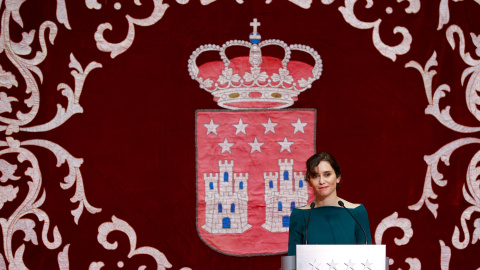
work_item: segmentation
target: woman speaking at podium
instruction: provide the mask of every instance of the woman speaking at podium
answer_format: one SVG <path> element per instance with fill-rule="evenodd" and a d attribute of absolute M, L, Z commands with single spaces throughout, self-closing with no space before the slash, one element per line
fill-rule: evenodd
<path fill-rule="evenodd" d="M 301 244 L 361 244 L 372 243 L 367 212 L 363 205 L 351 203 L 337 196 L 337 191 L 342 181 L 340 167 L 334 157 L 328 153 L 324 152 L 312 155 L 307 161 L 306 164 L 307 169 L 305 179 L 313 189 L 315 195 L 315 199 L 311 204 L 301 207 L 293 209 L 290 219 L 288 251 L 288 255 L 296 255 L 296 245 Z"/>

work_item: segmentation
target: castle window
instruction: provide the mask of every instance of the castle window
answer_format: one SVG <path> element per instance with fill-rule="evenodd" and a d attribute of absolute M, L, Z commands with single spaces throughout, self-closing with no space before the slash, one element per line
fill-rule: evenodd
<path fill-rule="evenodd" d="M 221 213 L 222 213 L 222 205 L 220 202 L 218 205 L 218 212 Z"/>
<path fill-rule="evenodd" d="M 299 187 L 302 188 L 303 188 L 303 180 L 300 180 L 299 183 Z"/>
<path fill-rule="evenodd" d="M 283 216 L 282 221 L 282 226 L 285 227 L 289 227 L 290 221 L 290 217 L 288 216 Z"/>
<path fill-rule="evenodd" d="M 243 182 L 240 182 L 239 187 L 241 189 L 243 189 Z"/>
<path fill-rule="evenodd" d="M 282 203 L 280 202 L 278 202 L 278 211 L 282 211 Z"/>
<path fill-rule="evenodd" d="M 231 205 L 231 213 L 234 213 L 235 211 L 235 205 L 233 202 Z"/>
<path fill-rule="evenodd" d="M 226 217 L 222 219 L 222 228 L 230 228 L 231 226 L 230 218 Z"/>
<path fill-rule="evenodd" d="M 228 172 L 225 172 L 224 175 L 224 182 L 228 182 L 228 181 L 229 176 L 228 178 Z"/>
<path fill-rule="evenodd" d="M 295 202 L 292 201 L 291 204 L 290 211 L 294 211 L 293 210 L 295 207 Z"/>
<path fill-rule="evenodd" d="M 210 182 L 209 185 L 210 190 L 213 190 L 213 182 Z"/>
<path fill-rule="evenodd" d="M 289 175 L 288 171 L 284 171 L 284 180 L 289 180 Z"/>
<path fill-rule="evenodd" d="M 269 188 L 273 188 L 273 181 L 269 181 Z"/>

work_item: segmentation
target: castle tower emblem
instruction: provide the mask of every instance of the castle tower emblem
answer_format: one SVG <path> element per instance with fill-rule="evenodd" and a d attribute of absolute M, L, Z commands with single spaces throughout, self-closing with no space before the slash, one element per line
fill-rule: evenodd
<path fill-rule="evenodd" d="M 313 193 L 309 192 L 304 177 L 306 159 L 315 152 L 316 109 L 285 109 L 293 104 L 302 92 L 312 87 L 313 82 L 319 79 L 322 71 L 322 62 L 318 52 L 306 45 L 287 45 L 284 41 L 273 39 L 263 40 L 258 30 L 261 24 L 256 18 L 250 24 L 253 30 L 248 36 L 250 41 L 232 40 L 222 45 L 207 44 L 199 47 L 192 54 L 188 62 L 188 71 L 193 80 L 199 83 L 200 88 L 210 93 L 214 101 L 225 110 L 196 110 L 197 228 L 200 238 L 213 249 L 225 254 L 240 256 L 247 255 L 284 253 L 287 249 L 290 212 L 293 208 L 306 205 L 309 199 L 313 199 Z M 246 52 L 243 56 L 228 58 L 229 51 L 239 49 Z M 280 48 L 284 55 L 280 57 L 270 51 L 275 47 Z M 300 53 L 302 59 L 309 56 L 313 65 L 296 59 Z M 219 60 L 202 62 L 202 59 L 211 59 L 216 53 Z M 207 52 L 210 57 L 201 57 Z"/>
<path fill-rule="evenodd" d="M 264 172 L 265 189 L 266 219 L 262 227 L 272 232 L 288 232 L 289 230 L 290 212 L 296 207 L 306 205 L 308 197 L 308 187 L 303 172 L 293 172 L 294 159 L 286 160 L 279 159 L 278 161 L 279 171 L 274 173 L 270 172 Z"/>
<path fill-rule="evenodd" d="M 213 175 L 212 172 L 208 174 L 204 173 L 206 213 L 206 221 L 202 228 L 211 233 L 241 233 L 252 227 L 248 223 L 247 211 L 248 201 L 248 174 L 238 173 L 233 173 L 234 162 L 225 160 L 224 162 L 220 161 L 218 163 L 219 171 Z"/>

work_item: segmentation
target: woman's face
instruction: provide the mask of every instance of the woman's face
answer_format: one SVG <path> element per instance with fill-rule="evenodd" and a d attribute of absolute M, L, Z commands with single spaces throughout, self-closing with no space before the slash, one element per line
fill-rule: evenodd
<path fill-rule="evenodd" d="M 315 169 L 316 174 L 310 178 L 309 184 L 313 189 L 318 198 L 324 199 L 331 196 L 336 196 L 336 184 L 340 181 L 340 177 L 337 178 L 334 170 L 328 161 L 321 161 Z"/>

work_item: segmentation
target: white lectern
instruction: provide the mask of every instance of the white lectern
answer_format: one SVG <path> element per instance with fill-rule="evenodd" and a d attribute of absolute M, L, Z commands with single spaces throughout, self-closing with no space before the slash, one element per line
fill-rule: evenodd
<path fill-rule="evenodd" d="M 327 270 L 331 269 L 344 270 L 388 270 L 388 260 L 386 256 L 386 245 L 296 245 L 296 270 Z M 282 270 L 285 265 L 283 260 L 288 260 L 286 255 L 282 260 Z M 294 260 L 293 256 L 288 256 L 289 264 Z"/>

